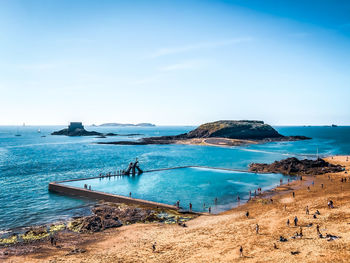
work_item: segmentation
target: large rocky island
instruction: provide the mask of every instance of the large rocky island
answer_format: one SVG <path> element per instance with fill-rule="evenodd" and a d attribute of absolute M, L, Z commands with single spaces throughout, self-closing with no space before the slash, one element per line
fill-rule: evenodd
<path fill-rule="evenodd" d="M 284 141 L 305 140 L 310 138 L 303 136 L 284 136 L 280 134 L 272 127 L 262 121 L 250 120 L 242 120 L 238 121 L 228 120 L 219 121 L 208 123 L 201 125 L 197 128 L 187 133 L 171 136 L 149 137 L 143 138 L 137 141 L 99 142 L 103 144 L 141 145 L 154 144 L 172 144 L 176 143 L 185 144 L 215 145 L 224 146 L 232 146 L 250 143 L 258 143 L 272 141 Z"/>

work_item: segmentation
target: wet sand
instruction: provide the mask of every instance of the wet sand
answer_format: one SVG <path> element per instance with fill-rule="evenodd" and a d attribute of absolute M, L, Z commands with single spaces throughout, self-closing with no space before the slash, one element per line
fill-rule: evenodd
<path fill-rule="evenodd" d="M 81 234 L 78 238 L 71 234 L 71 239 L 58 240 L 59 248 L 52 247 L 47 243 L 41 243 L 32 248 L 32 252 L 17 256 L 5 257 L 4 253 L 9 252 L 10 248 L 0 248 L 0 260 L 7 262 L 211 262 L 348 262 L 350 257 L 350 175 L 342 172 L 335 174 L 326 174 L 313 177 L 303 177 L 303 181 L 296 181 L 291 184 L 276 188 L 271 202 L 269 194 L 262 198 L 257 198 L 248 203 L 219 215 L 203 215 L 188 222 L 186 228 L 176 225 L 168 225 L 156 223 L 150 224 L 136 224 L 93 234 Z M 345 165 L 348 172 L 350 164 L 344 155 L 325 159 L 332 163 Z M 332 241 L 319 238 L 316 231 L 317 223 L 323 235 L 327 233 L 342 237 Z M 301 229 L 293 226 L 293 216 L 297 216 L 303 231 L 303 238 L 290 238 Z M 87 252 L 68 255 L 69 251 L 77 248 Z M 328 209 L 327 202 L 331 199 L 334 203 L 335 209 Z M 289 240 L 286 242 L 278 242 L 281 235 Z M 239 254 L 239 245 L 243 246 L 243 258 Z M 317 209 L 320 213 L 315 220 L 312 216 Z M 260 227 L 260 233 L 256 234 L 255 227 L 258 223 Z M 153 242 L 157 242 L 155 252 L 151 251 Z M 309 206 L 310 214 L 306 215 L 305 206 Z M 250 214 L 248 219 L 244 214 L 247 210 Z M 347 178 L 346 182 L 340 182 L 341 178 Z M 285 225 L 289 218 L 291 226 Z M 276 250 L 272 244 L 278 245 Z M 291 252 L 299 253 L 292 256 Z M 295 198 L 291 195 L 294 190 Z M 306 188 L 310 184 L 310 191 Z"/>
<path fill-rule="evenodd" d="M 228 147 L 234 146 L 238 146 L 250 144 L 256 144 L 260 143 L 258 141 L 238 139 L 220 138 L 212 137 L 214 138 L 197 138 L 182 140 L 178 140 L 175 142 L 176 144 L 195 145 L 217 146 Z"/>

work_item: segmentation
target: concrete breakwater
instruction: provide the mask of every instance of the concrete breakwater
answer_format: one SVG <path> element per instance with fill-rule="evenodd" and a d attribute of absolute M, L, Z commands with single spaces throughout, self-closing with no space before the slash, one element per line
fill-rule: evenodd
<path fill-rule="evenodd" d="M 98 200 L 104 200 L 104 201 L 117 203 L 134 204 L 148 206 L 159 208 L 173 209 L 177 210 L 178 208 L 176 206 L 165 204 L 155 202 L 141 199 L 134 198 L 102 192 L 80 188 L 69 186 L 54 182 L 50 182 L 49 185 L 49 191 L 58 193 L 66 195 L 75 196 L 93 199 Z"/>

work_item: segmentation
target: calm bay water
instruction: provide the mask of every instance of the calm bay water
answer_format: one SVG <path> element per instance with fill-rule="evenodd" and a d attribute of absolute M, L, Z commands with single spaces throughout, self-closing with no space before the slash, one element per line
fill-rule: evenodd
<path fill-rule="evenodd" d="M 100 173 L 112 172 L 125 168 L 129 162 L 138 157 L 142 168 L 146 170 L 151 169 L 188 165 L 201 165 L 205 166 L 247 169 L 248 164 L 252 162 L 268 162 L 293 156 L 301 158 L 314 158 L 317 150 L 321 155 L 340 154 L 350 154 L 350 127 L 275 127 L 279 132 L 285 135 L 302 135 L 312 137 L 310 141 L 282 142 L 227 148 L 204 146 L 174 145 L 149 145 L 141 146 L 99 145 L 94 143 L 104 140 L 126 140 L 137 139 L 144 136 L 172 135 L 186 132 L 195 127 L 155 127 L 145 128 L 87 127 L 88 130 L 93 130 L 123 134 L 132 133 L 140 133 L 144 135 L 129 138 L 124 136 L 101 139 L 93 137 L 79 137 L 51 136 L 50 133 L 64 127 L 13 127 L 1 126 L 0 131 L 0 230 L 50 222 L 88 213 L 87 207 L 93 201 L 66 197 L 49 193 L 47 187 L 49 182 L 70 179 L 96 176 Z M 241 186 L 235 183 L 235 175 L 226 175 L 222 182 L 223 187 L 231 186 L 230 191 L 234 191 L 235 184 L 238 193 Z M 178 180 L 173 181 L 174 186 L 180 189 L 183 183 L 184 176 L 180 176 Z M 278 175 L 266 181 L 274 185 L 278 183 L 280 176 Z M 256 177 L 251 177 L 247 184 L 256 184 Z M 207 177 L 197 178 L 206 184 Z M 16 137 L 17 130 L 22 136 Z M 36 131 L 41 128 L 41 134 Z"/>

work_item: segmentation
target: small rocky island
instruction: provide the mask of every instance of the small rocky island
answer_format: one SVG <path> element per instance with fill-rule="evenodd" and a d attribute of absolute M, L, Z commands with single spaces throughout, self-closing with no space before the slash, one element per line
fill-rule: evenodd
<path fill-rule="evenodd" d="M 277 161 L 271 164 L 261 163 L 254 163 L 250 164 L 249 171 L 253 172 L 262 173 L 280 173 L 286 175 L 316 175 L 328 173 L 334 173 L 343 171 L 345 169 L 340 165 L 336 165 L 329 163 L 324 160 L 319 158 L 315 160 L 307 160 L 309 159 L 300 160 L 294 157 L 288 158 L 283 160 Z"/>
<path fill-rule="evenodd" d="M 108 136 L 116 136 L 117 134 L 112 133 L 108 133 L 106 134 L 94 131 L 89 131 L 85 130 L 85 129 L 81 122 L 71 122 L 68 128 L 63 129 L 59 131 L 54 131 L 56 132 L 51 133 L 51 135 L 56 135 L 75 136 L 99 136 L 103 137 Z"/>
<path fill-rule="evenodd" d="M 290 141 L 312 139 L 304 136 L 284 136 L 280 134 L 272 127 L 262 121 L 248 120 L 232 121 L 234 120 L 222 120 L 201 125 L 197 128 L 187 133 L 178 135 L 171 136 L 149 137 L 143 138 L 137 141 L 99 142 L 103 144 L 141 145 L 154 144 L 172 144 L 176 143 L 183 144 L 216 145 L 223 146 L 234 146 L 249 143 L 256 143 L 274 141 Z"/>

